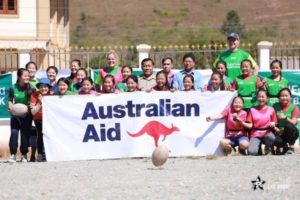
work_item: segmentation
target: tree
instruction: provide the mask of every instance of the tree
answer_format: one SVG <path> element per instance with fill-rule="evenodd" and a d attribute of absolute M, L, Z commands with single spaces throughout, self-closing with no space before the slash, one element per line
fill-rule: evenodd
<path fill-rule="evenodd" d="M 221 28 L 221 32 L 226 35 L 227 35 L 232 32 L 235 32 L 241 34 L 244 28 L 244 25 L 241 24 L 239 15 L 238 15 L 237 11 L 233 10 L 232 10 L 228 12 L 226 16 L 226 20 L 224 21 L 222 26 Z"/>

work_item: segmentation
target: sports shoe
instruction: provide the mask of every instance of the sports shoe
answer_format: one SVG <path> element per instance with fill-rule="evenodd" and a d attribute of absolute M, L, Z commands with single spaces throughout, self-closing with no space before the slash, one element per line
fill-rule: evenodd
<path fill-rule="evenodd" d="M 265 145 L 264 154 L 265 155 L 272 155 L 272 153 L 270 147 L 266 147 Z"/>
<path fill-rule="evenodd" d="M 225 149 L 224 152 L 226 156 L 230 156 L 232 152 L 232 148 L 228 149 Z"/>
<path fill-rule="evenodd" d="M 292 148 L 290 147 L 285 154 L 286 155 L 290 155 L 294 154 L 294 148 Z"/>
<path fill-rule="evenodd" d="M 43 162 L 44 161 L 43 156 L 43 154 L 38 154 L 37 157 L 37 162 Z"/>
<path fill-rule="evenodd" d="M 245 155 L 243 156 L 247 155 L 247 153 L 245 149 L 242 149 L 238 148 L 238 151 L 240 155 Z"/>
<path fill-rule="evenodd" d="M 22 155 L 20 162 L 28 162 L 27 159 L 26 155 Z"/>
<path fill-rule="evenodd" d="M 10 163 L 15 163 L 16 161 L 16 156 L 17 155 L 13 154 L 9 157 L 11 158 L 7 161 Z"/>

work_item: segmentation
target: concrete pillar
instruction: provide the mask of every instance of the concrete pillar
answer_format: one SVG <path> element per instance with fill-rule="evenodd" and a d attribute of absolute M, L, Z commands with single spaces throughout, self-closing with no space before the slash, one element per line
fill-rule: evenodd
<path fill-rule="evenodd" d="M 262 71 L 266 71 L 270 69 L 270 48 L 271 48 L 273 44 L 270 42 L 266 41 L 262 41 L 257 44 L 257 45 L 259 53 L 259 62 L 260 70 Z"/>
<path fill-rule="evenodd" d="M 25 65 L 31 60 L 30 57 L 30 51 L 28 50 L 19 50 L 19 59 L 18 68 L 25 68 Z"/>
<path fill-rule="evenodd" d="M 149 58 L 149 54 L 151 47 L 150 45 L 144 44 L 139 44 L 141 45 L 137 45 L 136 48 L 139 54 L 139 68 L 141 68 L 141 63 L 143 59 L 148 58 Z"/>

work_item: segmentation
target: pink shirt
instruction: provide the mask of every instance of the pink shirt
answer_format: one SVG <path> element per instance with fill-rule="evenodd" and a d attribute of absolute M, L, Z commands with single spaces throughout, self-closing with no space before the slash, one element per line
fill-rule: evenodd
<path fill-rule="evenodd" d="M 264 136 L 272 131 L 270 128 L 270 122 L 274 122 L 277 123 L 277 120 L 276 113 L 273 107 L 267 106 L 263 109 L 258 109 L 258 107 L 255 107 L 251 108 L 249 113 L 247 117 L 247 121 L 253 124 L 253 126 L 251 130 L 251 138 L 258 137 L 264 137 Z"/>
<path fill-rule="evenodd" d="M 93 90 L 92 90 L 88 93 L 87 93 L 82 90 L 81 90 L 77 93 L 80 95 L 94 94 L 95 94 L 97 93 Z"/>
<path fill-rule="evenodd" d="M 236 113 L 231 107 L 227 107 L 221 114 L 222 114 L 226 121 L 226 128 L 225 137 L 232 137 L 247 136 L 246 131 L 245 133 L 244 127 L 240 124 L 233 120 L 234 113 Z M 245 121 L 247 116 L 247 115 L 246 111 L 242 110 L 238 112 L 237 115 L 241 120 Z"/>

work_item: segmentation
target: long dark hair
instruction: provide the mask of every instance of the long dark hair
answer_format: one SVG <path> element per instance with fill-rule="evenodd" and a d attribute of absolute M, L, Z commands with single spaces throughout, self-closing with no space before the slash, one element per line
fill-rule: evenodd
<path fill-rule="evenodd" d="M 22 87 L 20 85 L 20 79 L 24 72 L 28 72 L 29 74 L 29 71 L 27 69 L 21 68 L 19 70 L 18 68 L 17 75 L 17 79 L 16 83 L 18 88 Z M 31 93 L 32 95 L 32 90 L 30 89 L 32 89 L 29 83 L 26 83 L 25 86 L 26 87 L 25 90 L 25 98 L 30 99 Z"/>
<path fill-rule="evenodd" d="M 183 79 L 183 83 L 186 78 L 190 78 L 193 84 L 194 84 L 194 78 L 191 74 L 186 74 Z M 195 90 L 195 89 L 194 85 L 193 85 L 191 89 Z"/>
<path fill-rule="evenodd" d="M 219 64 L 223 64 L 225 67 L 225 71 L 226 69 L 225 74 L 227 77 L 228 75 L 227 66 L 226 62 L 225 62 L 221 60 L 220 60 L 216 63 L 215 67 L 216 65 L 215 71 L 217 71 L 217 67 Z M 223 80 L 223 77 L 222 78 Z"/>
<path fill-rule="evenodd" d="M 170 89 L 168 83 L 168 78 L 166 73 L 162 70 L 156 73 L 156 79 L 157 81 L 157 77 L 161 74 L 165 77 L 166 82 L 163 87 L 162 90 L 169 90 Z M 158 87 L 156 86 L 155 86 L 156 88 Z"/>
<path fill-rule="evenodd" d="M 220 90 L 225 90 L 225 86 L 222 76 L 219 72 L 213 72 L 211 76 L 211 80 L 214 75 L 220 76 L 219 77 L 221 81 L 220 86 Z"/>
<path fill-rule="evenodd" d="M 278 63 L 279 66 L 282 71 L 282 63 L 280 60 L 275 59 L 275 60 L 272 61 L 270 65 L 270 70 L 272 68 L 273 64 Z M 281 70 L 280 73 L 280 81 L 282 78 L 282 72 Z"/>

